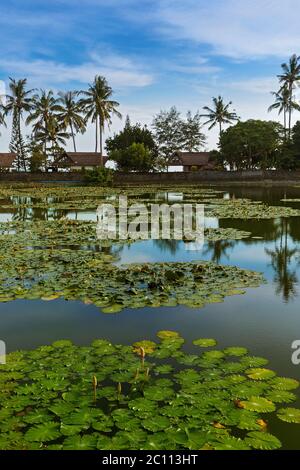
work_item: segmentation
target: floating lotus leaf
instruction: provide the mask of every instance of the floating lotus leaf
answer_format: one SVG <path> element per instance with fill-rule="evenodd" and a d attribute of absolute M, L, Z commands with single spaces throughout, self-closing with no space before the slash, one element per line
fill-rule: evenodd
<path fill-rule="evenodd" d="M 254 380 L 264 380 L 269 379 L 275 377 L 276 373 L 271 370 L 263 368 L 252 368 L 245 371 L 249 378 L 253 379 Z"/>
<path fill-rule="evenodd" d="M 92 450 L 96 449 L 98 441 L 98 436 L 96 435 L 90 434 L 92 435 L 85 435 L 83 436 L 77 435 L 66 438 L 63 443 L 63 449 L 66 450 Z"/>
<path fill-rule="evenodd" d="M 25 440 L 32 442 L 32 441 L 41 442 L 45 442 L 52 441 L 60 437 L 59 425 L 58 424 L 54 422 L 49 421 L 47 422 L 30 428 L 26 433 L 24 437 Z"/>
<path fill-rule="evenodd" d="M 283 390 L 271 390 L 266 394 L 266 398 L 275 403 L 290 403 L 296 400 L 296 395 L 290 392 Z"/>
<path fill-rule="evenodd" d="M 167 417 L 161 416 L 152 417 L 142 421 L 142 425 L 145 429 L 149 431 L 156 432 L 163 430 L 169 427 L 170 425 L 170 421 Z"/>
<path fill-rule="evenodd" d="M 212 339 L 201 338 L 199 339 L 195 340 L 194 339 L 193 344 L 200 347 L 212 347 L 216 345 L 217 344 L 216 340 Z"/>
<path fill-rule="evenodd" d="M 245 442 L 249 444 L 252 448 L 260 450 L 272 450 L 279 449 L 281 446 L 281 442 L 273 435 L 269 433 L 256 431 L 248 432 Z"/>
<path fill-rule="evenodd" d="M 168 339 L 179 338 L 180 336 L 178 332 L 174 331 L 171 331 L 165 330 L 163 331 L 159 331 L 157 334 L 157 335 L 161 340 Z"/>
<path fill-rule="evenodd" d="M 146 340 L 142 340 L 144 341 L 140 341 L 133 344 L 134 352 L 139 353 L 140 353 L 142 347 L 146 354 L 150 354 L 154 351 L 156 347 L 156 343 L 152 342 L 154 341 Z"/>
<path fill-rule="evenodd" d="M 295 379 L 280 377 L 275 377 L 270 383 L 270 384 L 274 389 L 281 390 L 293 390 L 299 387 L 299 381 L 295 380 Z"/>
<path fill-rule="evenodd" d="M 228 450 L 250 450 L 250 447 L 246 442 L 239 438 L 236 438 L 231 436 L 227 436 L 223 438 L 222 438 L 219 443 L 213 444 L 213 448 L 216 450 L 223 450 L 221 451 Z"/>
<path fill-rule="evenodd" d="M 241 347 L 230 347 L 223 350 L 226 355 L 238 357 L 246 355 L 248 352 L 249 351 L 245 348 Z"/>
<path fill-rule="evenodd" d="M 258 397 L 252 396 L 254 397 L 249 398 L 249 400 L 240 402 L 240 406 L 245 409 L 250 411 L 261 412 L 265 413 L 266 412 L 270 412 L 275 411 L 276 407 L 275 406 L 271 401 L 266 399 L 262 397 Z"/>
<path fill-rule="evenodd" d="M 294 408 L 281 408 L 283 409 L 279 409 L 277 413 L 277 416 L 280 420 L 291 423 L 295 423 L 300 424 L 300 409 Z"/>

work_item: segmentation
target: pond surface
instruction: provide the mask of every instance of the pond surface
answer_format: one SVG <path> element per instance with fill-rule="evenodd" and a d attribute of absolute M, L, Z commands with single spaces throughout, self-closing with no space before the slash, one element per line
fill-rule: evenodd
<path fill-rule="evenodd" d="M 19 349 L 32 349 L 43 344 L 49 344 L 58 339 L 69 339 L 79 345 L 87 345 L 96 338 L 106 338 L 115 343 L 129 344 L 142 339 L 154 339 L 158 330 L 177 330 L 188 342 L 199 337 L 215 338 L 220 348 L 230 346 L 243 346 L 248 348 L 252 354 L 269 358 L 269 364 L 279 375 L 300 379 L 300 367 L 291 363 L 291 343 L 300 338 L 300 245 L 300 217 L 259 220 L 224 219 L 208 218 L 206 224 L 211 227 L 232 228 L 251 232 L 253 237 L 237 240 L 207 241 L 200 251 L 189 251 L 185 243 L 180 241 L 138 241 L 134 243 L 113 246 L 112 251 L 117 252 L 120 258 L 119 263 L 176 262 L 203 260 L 262 272 L 267 282 L 260 287 L 247 289 L 245 294 L 225 298 L 223 303 L 210 304 L 201 309 L 182 306 L 150 308 L 125 309 L 118 314 L 104 314 L 98 307 L 77 301 L 66 301 L 59 299 L 48 302 L 37 300 L 18 300 L 0 304 L 0 338 L 6 342 L 8 351 Z M 96 220 L 95 209 L 81 210 L 80 200 L 75 202 L 79 209 L 19 208 L 13 205 L 29 201 L 17 199 L 2 202 L 0 222 L 15 220 L 56 220 L 64 217 L 80 220 Z M 300 188 L 226 187 L 215 188 L 224 191 L 222 198 L 247 198 L 275 206 L 286 206 L 300 210 L 300 202 L 282 202 L 282 199 L 300 199 Z M 284 448 L 300 449 L 300 426 L 276 421 L 271 419 L 271 430 L 283 443 Z M 300 407 L 299 400 L 290 406 Z"/>

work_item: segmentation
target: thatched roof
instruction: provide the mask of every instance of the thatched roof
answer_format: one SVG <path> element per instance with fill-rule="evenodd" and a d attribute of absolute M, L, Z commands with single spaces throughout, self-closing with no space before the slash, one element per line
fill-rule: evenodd
<path fill-rule="evenodd" d="M 13 163 L 17 156 L 17 154 L 13 153 L 0 153 L 0 168 L 11 168 Z"/>
<path fill-rule="evenodd" d="M 175 154 L 178 158 L 178 163 L 175 164 L 178 166 L 209 166 L 213 166 L 213 162 L 211 162 L 211 153 L 209 152 L 179 152 Z"/>
<path fill-rule="evenodd" d="M 70 160 L 70 166 L 78 166 L 82 167 L 89 166 L 101 166 L 101 156 L 99 153 L 91 152 L 67 152 L 66 154 L 67 156 Z M 103 156 L 102 159 L 104 166 L 108 158 L 105 156 Z"/>

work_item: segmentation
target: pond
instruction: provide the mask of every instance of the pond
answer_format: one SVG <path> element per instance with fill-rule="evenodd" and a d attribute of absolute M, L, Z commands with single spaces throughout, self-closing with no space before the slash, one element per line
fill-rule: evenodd
<path fill-rule="evenodd" d="M 235 185 L 204 188 L 148 188 L 132 189 L 130 196 L 132 200 L 173 202 L 197 200 L 206 204 L 206 226 L 215 229 L 230 229 L 250 233 L 246 238 L 208 239 L 199 250 L 189 250 L 187 242 L 178 240 L 145 240 L 128 243 L 109 243 L 101 245 L 88 235 L 78 232 L 78 238 L 66 240 L 62 227 L 56 246 L 52 238 L 52 249 L 63 249 L 67 246 L 75 255 L 80 245 L 82 251 L 105 254 L 107 265 L 115 269 L 124 265 L 152 263 L 177 263 L 186 277 L 185 263 L 201 260 L 224 266 L 234 267 L 262 273 L 264 281 L 246 285 L 244 294 L 225 296 L 222 300 L 192 307 L 179 302 L 168 306 L 155 304 L 132 308 L 126 304 L 105 314 L 105 309 L 91 301 L 76 300 L 73 295 L 56 298 L 47 291 L 42 300 L 34 293 L 30 299 L 21 293 L 11 301 L 0 302 L 0 339 L 5 341 L 8 352 L 19 350 L 32 350 L 42 345 L 48 345 L 60 339 L 67 339 L 79 346 L 88 346 L 97 338 L 103 338 L 115 344 L 129 345 L 145 339 L 155 341 L 157 332 L 163 330 L 177 331 L 185 340 L 184 351 L 193 354 L 196 347 L 191 343 L 198 338 L 214 338 L 217 342 L 218 349 L 239 346 L 247 348 L 251 355 L 266 357 L 269 361 L 268 367 L 279 375 L 300 380 L 300 366 L 292 364 L 292 342 L 300 338 L 300 311 L 299 306 L 300 284 L 300 211 L 300 187 L 260 187 Z M 104 200 L 114 200 L 114 190 L 110 188 L 98 193 L 89 188 L 86 193 L 77 187 L 65 188 L 61 195 L 57 188 L 51 192 L 51 188 L 40 189 L 20 187 L 15 189 L 4 186 L 0 190 L 1 260 L 5 265 L 5 273 L 19 255 L 13 248 L 13 243 L 23 243 L 28 252 L 49 250 L 49 232 L 43 232 L 46 223 L 70 220 L 96 222 L 96 207 Z M 282 443 L 282 449 L 300 449 L 300 425 L 280 421 L 272 413 L 268 418 L 268 431 L 276 436 Z M 268 218 L 263 218 L 264 209 L 255 217 L 255 208 L 262 204 L 274 207 L 274 214 L 268 214 Z M 35 243 L 31 243 L 32 234 L 25 235 L 29 225 L 39 223 L 40 227 L 34 234 Z M 226 207 L 235 207 L 236 201 L 243 200 L 234 215 L 225 211 L 221 199 L 226 201 Z M 297 400 L 289 406 L 300 408 L 300 394 L 296 389 Z M 275 208 L 281 207 L 288 209 L 283 218 Z M 254 216 L 248 218 L 248 210 L 254 210 Z M 24 257 L 20 266 L 32 258 Z M 202 190 L 202 199 L 198 199 L 198 195 Z M 19 266 L 20 279 L 23 272 Z M 28 287 L 22 280 L 24 289 Z"/>

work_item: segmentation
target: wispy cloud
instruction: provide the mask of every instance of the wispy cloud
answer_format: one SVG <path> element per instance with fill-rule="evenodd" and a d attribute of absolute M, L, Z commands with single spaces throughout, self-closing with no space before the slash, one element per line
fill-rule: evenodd
<path fill-rule="evenodd" d="M 144 87 L 153 83 L 155 77 L 151 74 L 143 71 L 141 65 L 137 64 L 131 59 L 117 54 L 111 53 L 103 55 L 94 52 L 89 55 L 89 60 L 80 64 L 73 64 L 71 65 L 59 62 L 46 60 L 18 60 L 11 58 L 0 58 L 0 67 L 8 71 L 11 75 L 26 76 L 30 82 L 32 86 L 41 86 L 46 87 L 51 86 L 66 85 L 72 83 L 86 84 L 92 81 L 95 75 L 104 75 L 112 86 L 118 88 Z"/>
<path fill-rule="evenodd" d="M 255 58 L 265 56 L 285 56 L 294 52 L 300 41 L 299 19 L 300 9 L 300 0 L 286 0 L 283 5 L 282 0 L 213 0 L 209 2 L 205 0 L 156 0 L 156 12 L 153 18 L 162 33 L 167 34 L 177 40 L 181 38 L 201 44 L 206 44 L 211 47 L 214 53 L 235 58 Z"/>

